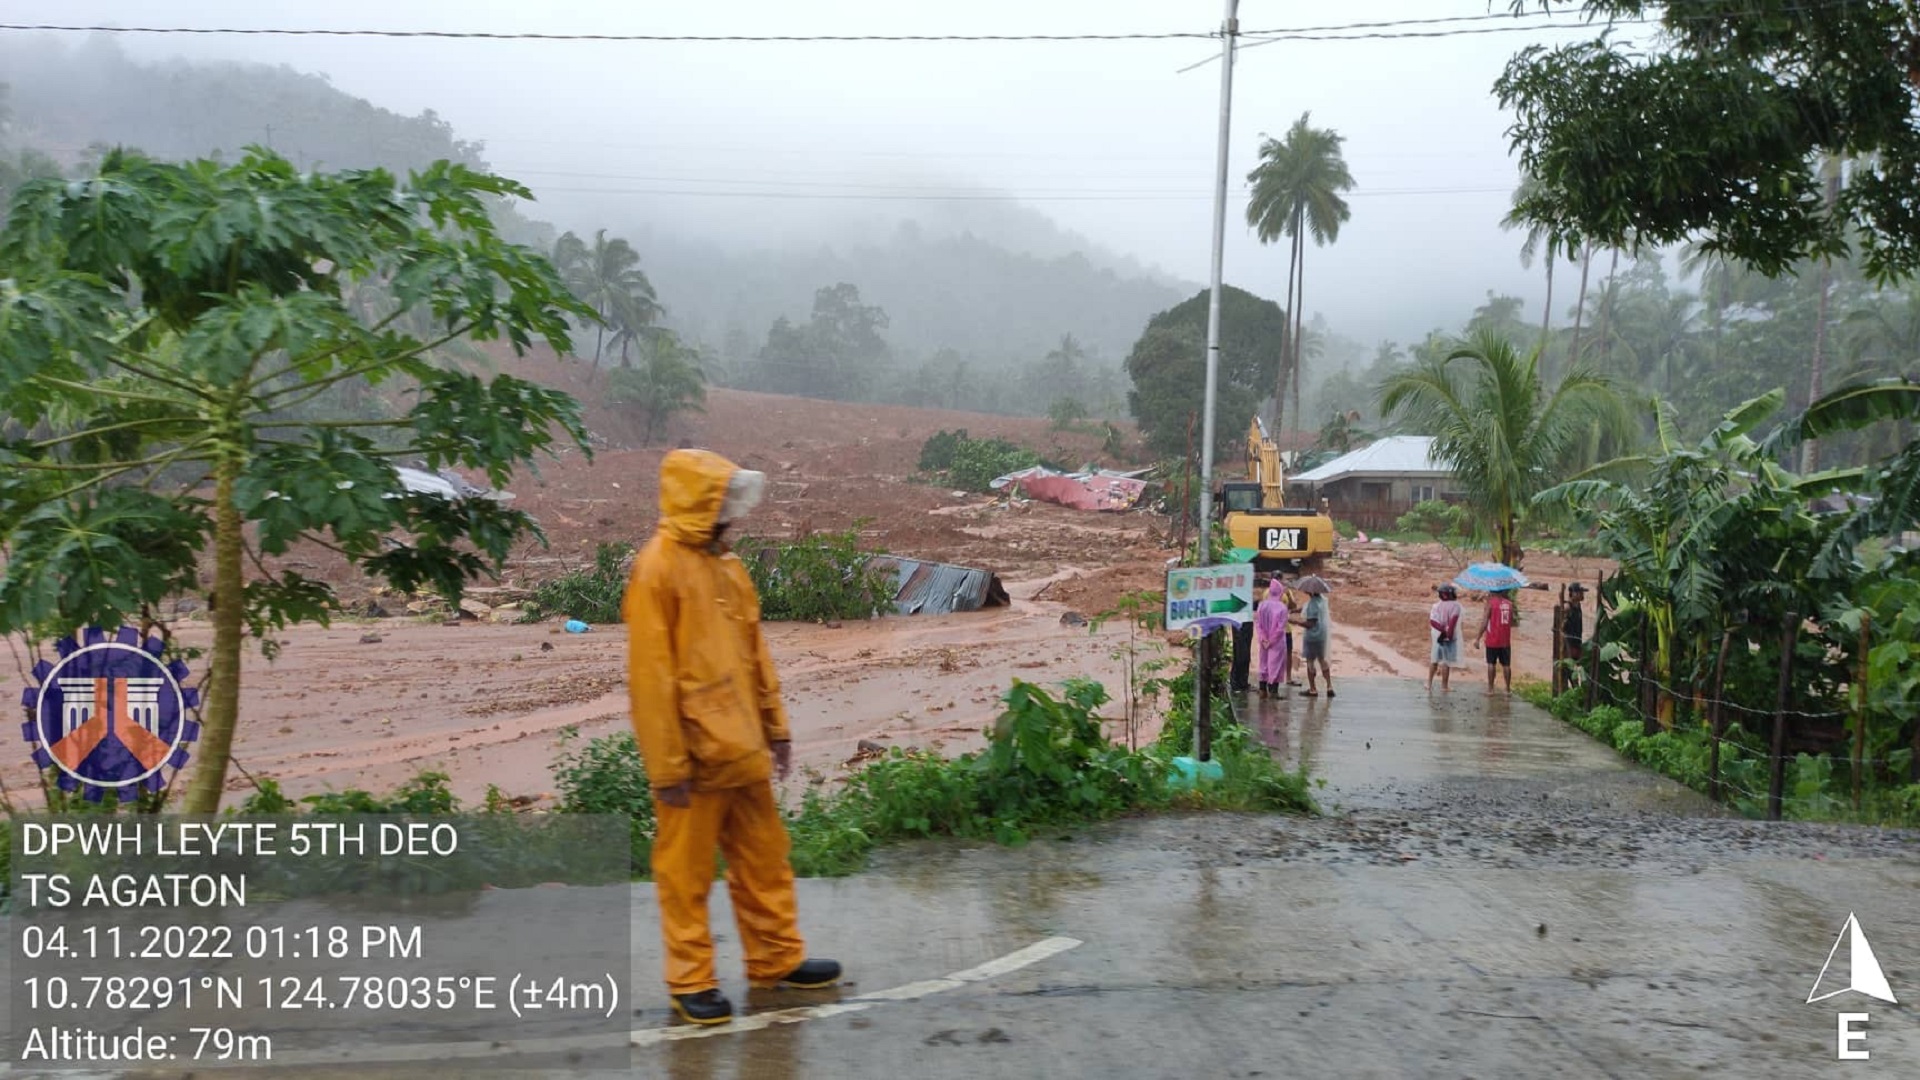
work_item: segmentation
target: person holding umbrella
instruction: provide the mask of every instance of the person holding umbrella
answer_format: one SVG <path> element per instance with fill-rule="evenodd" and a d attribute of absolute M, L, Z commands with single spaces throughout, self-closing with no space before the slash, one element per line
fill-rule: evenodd
<path fill-rule="evenodd" d="M 1330 641 L 1331 624 L 1327 598 L 1331 587 L 1317 575 L 1307 575 L 1296 584 L 1297 591 L 1309 597 L 1302 614 L 1304 630 L 1301 654 L 1306 667 L 1307 681 L 1306 697 L 1318 697 L 1316 663 L 1319 676 L 1325 680 L 1329 699 L 1335 696 L 1327 654 Z"/>

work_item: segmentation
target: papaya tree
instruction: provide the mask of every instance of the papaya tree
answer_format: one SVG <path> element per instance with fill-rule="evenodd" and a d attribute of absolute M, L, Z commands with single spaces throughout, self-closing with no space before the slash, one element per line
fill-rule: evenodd
<path fill-rule="evenodd" d="M 529 516 L 491 501 L 406 493 L 391 462 L 400 457 L 483 472 L 496 487 L 562 436 L 587 450 L 573 399 L 506 375 L 483 378 L 434 362 L 435 350 L 461 339 L 505 339 L 517 352 L 541 337 L 565 351 L 568 316 L 589 317 L 544 257 L 501 240 L 486 211 L 489 199 L 530 196 L 521 185 L 442 160 L 402 181 L 384 170 L 305 174 L 271 152 L 251 150 L 238 162 L 165 163 L 114 151 L 89 179 L 31 181 L 14 194 L 0 244 L 0 629 L 42 636 L 149 615 L 165 597 L 202 593 L 214 629 L 198 758 L 182 808 L 192 814 L 218 809 L 236 729 L 244 638 L 250 633 L 272 655 L 271 632 L 294 622 L 326 619 L 335 599 L 329 586 L 274 561 L 298 542 L 320 544 L 403 591 L 429 586 L 457 599 L 465 582 L 502 563 L 518 538 L 538 530 Z M 314 418 L 307 405 L 349 380 L 398 386 L 411 401 L 404 414 L 382 418 Z M 377 280 L 393 302 L 371 320 L 349 303 L 355 284 Z M 202 589 L 201 560 L 211 563 L 211 588 Z"/>

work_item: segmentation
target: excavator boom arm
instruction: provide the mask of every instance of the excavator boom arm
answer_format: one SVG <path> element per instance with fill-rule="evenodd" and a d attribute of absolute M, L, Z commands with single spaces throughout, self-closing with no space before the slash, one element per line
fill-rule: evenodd
<path fill-rule="evenodd" d="M 1284 506 L 1284 475 L 1281 467 L 1277 443 L 1267 436 L 1259 417 L 1255 416 L 1250 423 L 1247 450 L 1247 478 L 1261 484 L 1261 506 L 1275 508 Z"/>

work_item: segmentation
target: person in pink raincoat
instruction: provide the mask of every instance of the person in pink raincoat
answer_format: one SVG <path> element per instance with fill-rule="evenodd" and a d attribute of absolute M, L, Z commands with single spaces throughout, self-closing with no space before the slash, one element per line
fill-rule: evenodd
<path fill-rule="evenodd" d="M 1290 658 L 1286 638 L 1290 612 L 1286 604 L 1284 587 L 1277 582 L 1270 582 L 1256 608 L 1254 624 L 1260 670 L 1260 697 L 1278 697 L 1281 684 L 1289 681 Z"/>

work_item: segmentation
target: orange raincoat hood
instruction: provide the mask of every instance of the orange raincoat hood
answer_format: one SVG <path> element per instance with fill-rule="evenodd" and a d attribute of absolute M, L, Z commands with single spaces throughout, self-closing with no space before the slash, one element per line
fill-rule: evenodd
<path fill-rule="evenodd" d="M 726 496 L 728 483 L 739 467 L 719 454 L 703 450 L 679 449 L 670 452 L 662 462 L 659 499 L 661 515 L 660 528 L 675 541 L 692 546 L 703 546 L 712 540 L 719 513 Z"/>

